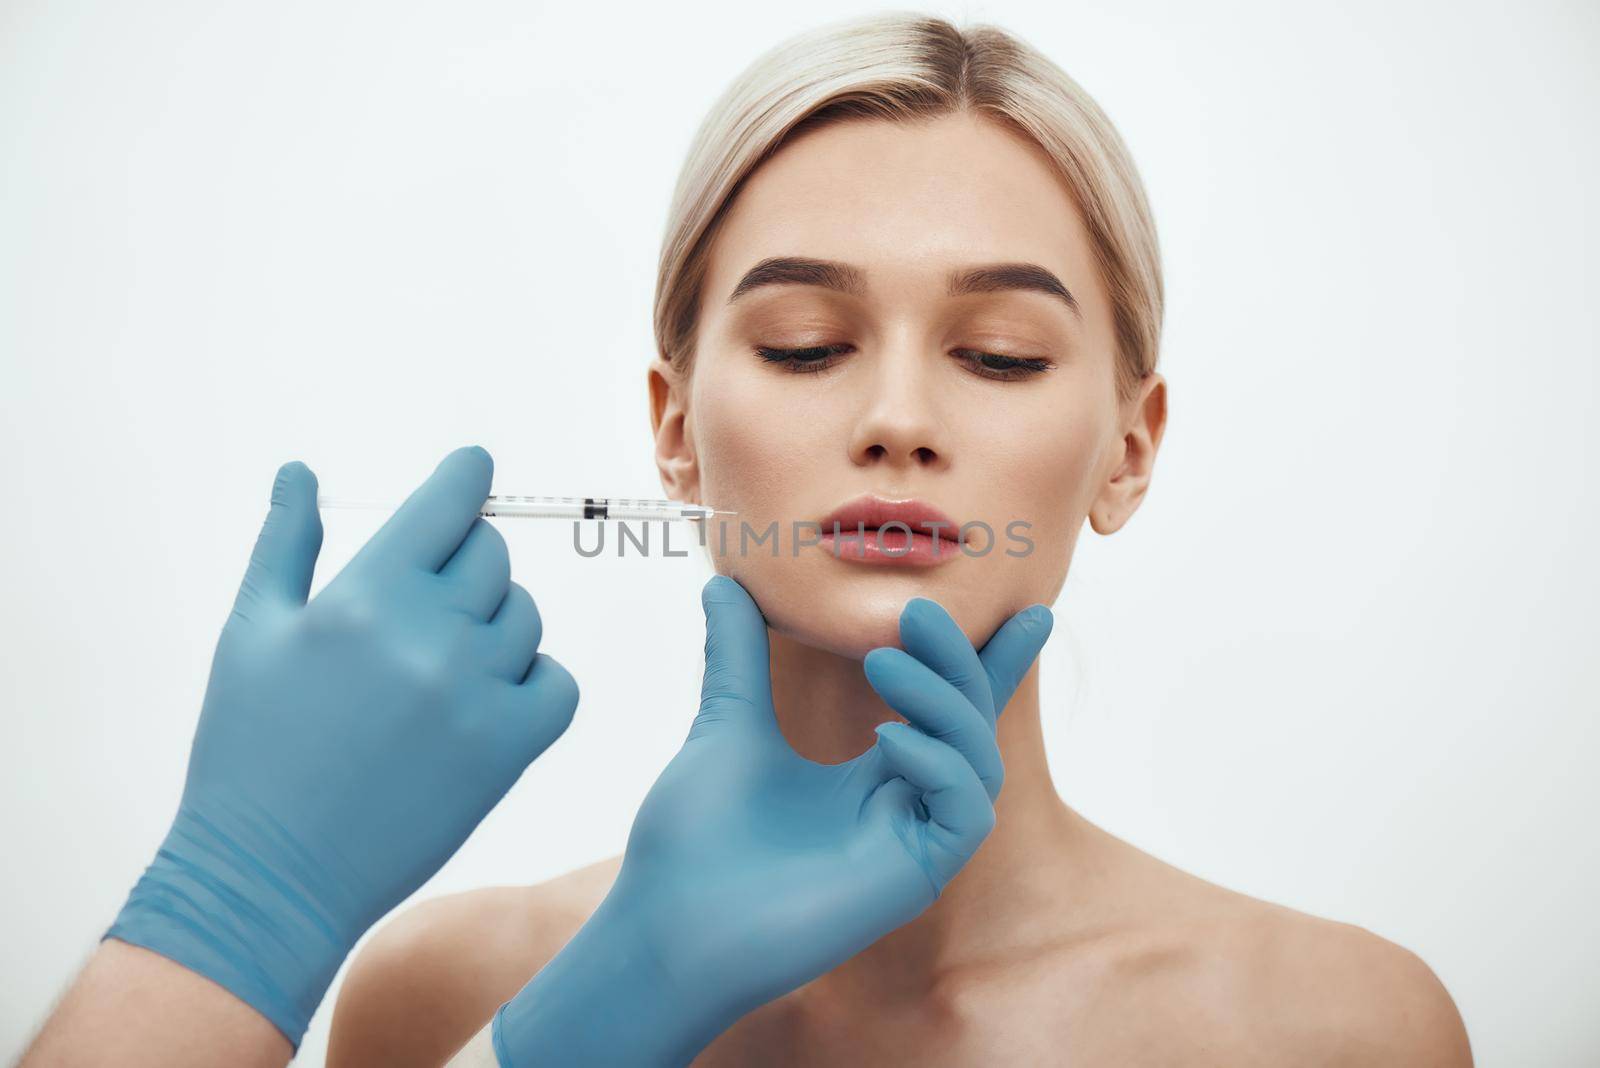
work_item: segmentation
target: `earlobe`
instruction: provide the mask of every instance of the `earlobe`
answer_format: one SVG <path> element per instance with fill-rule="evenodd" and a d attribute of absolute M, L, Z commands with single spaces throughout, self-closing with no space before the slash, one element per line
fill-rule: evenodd
<path fill-rule="evenodd" d="M 699 502 L 698 472 L 688 414 L 685 406 L 680 377 L 667 361 L 658 357 L 647 370 L 652 432 L 655 439 L 655 459 L 663 489 L 670 499 L 695 503 Z"/>

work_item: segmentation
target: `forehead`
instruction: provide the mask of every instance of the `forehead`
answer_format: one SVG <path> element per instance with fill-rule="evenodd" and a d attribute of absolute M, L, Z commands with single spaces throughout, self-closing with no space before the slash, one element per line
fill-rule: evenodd
<path fill-rule="evenodd" d="M 724 303 L 741 274 L 763 258 L 798 255 L 849 262 L 865 271 L 869 296 L 900 291 L 926 293 L 929 286 L 941 285 L 949 268 L 981 262 L 1022 261 L 1041 265 L 1061 276 L 1091 318 L 1107 315 L 1086 228 L 1066 186 L 1037 146 L 996 123 L 966 113 L 913 123 L 854 120 L 808 132 L 785 145 L 752 174 L 738 194 L 710 250 L 704 297 L 710 311 Z"/>

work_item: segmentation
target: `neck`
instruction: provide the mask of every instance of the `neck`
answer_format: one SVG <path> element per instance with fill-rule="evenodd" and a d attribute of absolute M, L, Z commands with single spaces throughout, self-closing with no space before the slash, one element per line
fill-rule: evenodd
<path fill-rule="evenodd" d="M 1077 815 L 1057 795 L 1045 756 L 1040 717 L 1039 664 L 1035 662 L 998 720 L 997 733 L 1005 768 L 1004 785 L 996 805 L 996 826 L 979 850 L 928 910 L 812 984 L 815 996 L 853 998 L 868 994 L 880 1007 L 893 1000 L 917 1001 L 955 973 L 1015 958 L 1048 943 L 1058 943 L 1089 924 L 1088 891 L 1103 871 L 1110 837 Z M 898 716 L 869 686 L 860 663 L 771 634 L 773 701 L 782 733 L 799 754 L 822 763 L 840 763 L 857 755 L 875 743 L 874 726 Z"/>

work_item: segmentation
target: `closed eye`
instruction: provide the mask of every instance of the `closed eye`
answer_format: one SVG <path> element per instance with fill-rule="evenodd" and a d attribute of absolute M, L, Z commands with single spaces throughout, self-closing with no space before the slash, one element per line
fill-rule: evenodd
<path fill-rule="evenodd" d="M 757 346 L 756 353 L 764 361 L 781 365 L 788 370 L 798 373 L 814 373 L 832 366 L 838 361 L 833 358 L 848 352 L 851 346 L 844 344 L 836 344 L 792 349 L 781 349 Z"/>
<path fill-rule="evenodd" d="M 1052 365 L 1048 360 L 1037 358 L 1022 358 L 967 349 L 957 349 L 952 353 L 970 364 L 975 372 L 982 376 L 999 380 L 1016 380 L 1029 377 L 1050 369 Z"/>
<path fill-rule="evenodd" d="M 966 363 L 978 376 L 1003 381 L 1020 380 L 1048 370 L 1053 366 L 1047 359 L 1017 357 L 968 349 L 955 349 L 951 354 Z M 816 373 L 834 366 L 854 347 L 846 343 L 787 349 L 760 346 L 755 349 L 756 355 L 765 362 L 779 365 L 794 373 Z"/>

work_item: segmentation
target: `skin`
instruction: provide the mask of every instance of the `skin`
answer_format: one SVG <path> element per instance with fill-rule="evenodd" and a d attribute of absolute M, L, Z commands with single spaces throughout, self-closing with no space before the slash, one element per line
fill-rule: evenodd
<path fill-rule="evenodd" d="M 19 1068 L 51 1068 L 57 1066 L 117 1065 L 132 1068 L 188 1068 L 226 1063 L 244 1068 L 278 1068 L 289 1063 L 294 1050 L 285 1036 L 262 1014 L 218 984 L 150 950 L 113 939 L 103 940 L 19 1063 Z"/>
<path fill-rule="evenodd" d="M 1083 523 L 1108 536 L 1129 520 L 1147 490 L 1166 420 L 1166 383 L 1153 372 L 1128 399 L 1115 393 L 1112 311 L 1079 210 L 1035 146 L 988 120 L 961 113 L 909 126 L 862 120 L 810 132 L 784 146 L 743 187 L 711 249 L 692 371 L 685 377 L 660 360 L 648 372 L 658 466 L 668 494 L 733 510 L 756 530 L 778 519 L 781 547 L 713 558 L 752 593 L 771 625 L 773 691 L 782 731 L 801 754 L 823 762 L 844 760 L 873 744 L 872 726 L 894 717 L 867 685 L 859 660 L 875 645 L 896 645 L 899 608 L 917 594 L 943 603 L 976 646 L 1026 604 L 1056 599 Z M 746 1016 L 703 1051 L 696 1065 L 886 1063 L 1284 1064 L 1471 1064 L 1467 1036 L 1450 995 L 1417 956 L 1358 927 L 1312 917 L 1220 888 L 1173 868 L 1092 825 L 1060 800 L 1044 757 L 1036 664 L 998 723 L 1006 776 L 992 836 L 928 911 L 831 972 Z M 536 887 L 484 889 L 420 904 L 386 926 L 356 959 L 335 1011 L 329 1065 L 442 1063 L 569 938 L 605 894 L 620 860 L 614 858 Z M 875 568 L 811 546 L 792 556 L 788 529 L 864 492 L 929 500 L 958 522 L 1028 520 L 1035 550 L 1020 559 L 997 551 L 927 569 Z M 1065 282 L 1082 312 L 1032 290 L 946 296 L 944 276 L 952 268 L 1017 261 L 1041 265 Z M 741 275 L 774 256 L 805 256 L 851 264 L 866 280 L 858 296 L 804 284 L 764 287 L 728 302 Z M 755 357 L 754 348 L 838 344 L 851 349 L 819 373 L 795 373 Z M 1006 382 L 981 376 L 963 350 L 1048 359 L 1048 371 Z"/>

